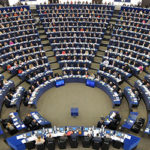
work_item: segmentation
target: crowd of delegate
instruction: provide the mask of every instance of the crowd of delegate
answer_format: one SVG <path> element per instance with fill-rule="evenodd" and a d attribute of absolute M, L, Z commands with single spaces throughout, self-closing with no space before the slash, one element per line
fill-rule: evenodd
<path fill-rule="evenodd" d="M 12 90 L 14 90 L 12 89 L 16 86 L 15 85 L 13 81 L 4 79 L 4 76 L 0 74 L 0 112 L 1 114 L 1 110 L 4 102 L 5 101 L 5 97 L 7 94 L 8 93 Z"/>
<path fill-rule="evenodd" d="M 97 5 L 46 5 L 37 6 L 37 7 L 40 18 L 53 50 L 55 54 L 57 60 L 64 73 L 71 74 L 73 73 L 74 75 L 79 74 L 84 75 L 87 71 L 91 64 L 96 53 L 99 47 L 107 26 L 112 15 L 114 7 L 113 6 Z"/>
<path fill-rule="evenodd" d="M 52 76 L 50 75 L 46 77 L 44 77 L 40 80 L 38 82 L 38 80 L 32 84 L 26 92 L 23 103 L 24 103 L 25 106 L 32 105 L 29 103 L 33 97 L 37 96 L 35 95 L 33 95 L 37 93 L 36 91 L 40 89 L 40 87 L 44 86 L 45 84 L 45 87 L 48 82 L 51 82 L 67 78 L 69 79 L 70 78 L 77 78 L 77 79 L 81 78 L 93 80 L 102 82 L 107 85 L 109 86 L 112 91 L 112 93 L 117 93 L 118 97 L 119 95 L 119 100 L 121 101 L 123 97 L 123 93 L 120 87 L 114 83 L 98 75 L 90 74 L 89 73 L 86 75 L 80 75 L 82 74 L 76 75 L 72 75 L 74 74 L 69 75 L 65 74 L 61 76 L 62 75 L 56 74 Z"/>
<path fill-rule="evenodd" d="M 43 45 L 41 44 L 41 40 L 38 33 L 36 26 L 35 19 L 32 18 L 31 11 L 29 7 L 30 6 L 20 6 L 16 7 L 0 8 L 0 39 L 1 37 L 0 44 L 0 50 L 1 48 L 0 55 L 1 53 L 0 60 L 0 65 L 4 70 L 8 70 L 11 74 L 16 75 L 17 73 L 19 77 L 23 80 L 27 80 L 27 82 L 30 78 L 34 77 L 40 73 L 43 72 L 50 70 L 50 66 L 48 62 L 48 60 L 43 49 Z"/>
<path fill-rule="evenodd" d="M 107 72 L 116 82 L 120 82 L 123 81 L 128 78 L 132 75 L 136 75 L 144 70 L 145 71 L 150 64 L 150 49 L 149 51 L 150 45 L 150 39 L 149 34 L 150 36 L 149 26 L 150 28 L 149 21 L 149 16 L 150 12 L 148 9 L 138 8 L 126 7 L 122 7 L 116 24 L 110 28 L 113 31 L 112 36 L 110 41 L 108 47 L 107 51 L 105 51 L 105 55 L 103 58 L 103 68 L 101 65 L 100 70 L 100 72 Z M 110 70 L 110 67 L 114 68 Z"/>

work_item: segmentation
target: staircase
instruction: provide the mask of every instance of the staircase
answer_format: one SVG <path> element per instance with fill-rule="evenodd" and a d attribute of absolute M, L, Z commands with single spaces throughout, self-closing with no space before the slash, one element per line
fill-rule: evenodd
<path fill-rule="evenodd" d="M 62 72 L 60 68 L 58 63 L 57 62 L 56 58 L 54 54 L 54 52 L 53 52 L 48 39 L 43 26 L 41 22 L 40 21 L 40 19 L 38 13 L 37 14 L 36 10 L 33 9 L 32 11 L 33 15 L 32 15 L 35 19 L 39 20 L 38 24 L 37 22 L 37 27 L 36 25 L 39 35 L 39 36 L 41 40 L 42 46 L 43 44 L 43 50 L 45 51 L 47 58 L 48 56 L 48 61 L 49 61 L 51 69 L 53 70 L 54 74 L 57 73 L 61 74 Z"/>
<path fill-rule="evenodd" d="M 109 40 L 111 39 L 111 35 L 113 31 L 114 30 L 110 30 L 107 28 L 104 36 L 101 42 L 101 44 L 98 51 L 97 52 L 95 58 L 94 56 L 94 60 L 92 64 L 91 63 L 91 67 L 89 71 L 91 73 L 96 73 L 97 75 L 97 71 L 99 68 L 99 66 L 102 61 L 102 57 L 104 56 L 105 52 L 107 49 L 108 43 L 109 45 Z M 117 10 L 115 10 L 112 17 L 111 18 L 109 25 L 109 26 L 113 26 L 115 24 L 119 14 L 119 11 Z"/>

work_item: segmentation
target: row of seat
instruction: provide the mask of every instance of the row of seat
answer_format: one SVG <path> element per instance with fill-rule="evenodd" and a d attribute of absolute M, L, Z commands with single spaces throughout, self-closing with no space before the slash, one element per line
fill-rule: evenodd
<path fill-rule="evenodd" d="M 11 91 L 7 93 L 7 95 L 5 97 L 5 101 L 4 102 L 6 107 L 8 108 L 12 107 L 16 107 L 16 110 L 19 111 L 20 109 L 20 105 L 23 99 L 25 92 L 25 88 L 24 88 L 20 86 L 16 89 L 15 88 L 11 89 Z"/>
<path fill-rule="evenodd" d="M 144 78 L 144 80 L 140 81 L 142 80 L 137 80 L 134 85 L 134 86 L 138 91 L 140 94 L 140 96 L 144 101 L 147 109 L 148 117 L 147 116 L 148 119 L 145 130 L 144 131 L 145 134 L 150 135 L 150 117 L 149 113 L 150 105 L 149 107 L 150 99 L 150 87 L 149 74 L 147 74 Z"/>
<path fill-rule="evenodd" d="M 30 129 L 31 130 L 40 129 L 44 127 L 51 127 L 51 122 L 48 121 L 44 118 L 36 111 L 35 112 L 31 112 L 25 116 L 24 120 L 20 120 L 22 119 L 20 118 L 18 112 L 13 112 L 9 113 L 9 117 L 5 119 L 1 119 L 3 120 L 1 121 L 4 128 L 8 130 L 8 131 L 11 135 L 16 133 L 17 132 L 22 130 L 26 130 Z"/>
<path fill-rule="evenodd" d="M 147 31 L 144 35 L 145 40 L 142 40 L 143 36 L 142 34 L 139 34 L 136 32 L 132 32 L 132 31 L 126 29 L 130 29 L 130 27 L 128 24 L 127 28 L 123 28 L 122 30 L 122 27 L 124 24 L 123 25 L 119 24 L 120 29 L 114 29 L 112 34 L 112 38 L 109 43 L 108 48 L 108 49 L 105 53 L 105 57 L 103 57 L 103 62 L 107 65 L 111 64 L 119 69 L 124 69 L 124 71 L 125 71 L 132 74 L 136 74 L 140 72 L 141 71 L 146 70 L 146 67 L 148 67 L 150 62 L 150 59 L 148 54 L 147 56 L 147 51 L 149 55 L 149 49 L 148 51 L 146 50 L 149 46 L 149 37 Z M 115 28 L 118 28 L 118 22 L 120 23 L 120 21 L 124 23 L 125 21 L 123 17 L 121 21 L 120 17 L 119 20 L 116 25 L 115 24 Z M 147 26 L 142 26 L 143 28 L 142 27 L 143 31 Z M 135 38 L 137 34 L 138 34 L 138 37 L 139 38 Z M 140 29 L 142 28 L 138 26 L 139 30 Z M 136 22 L 134 21 L 133 21 L 134 23 Z M 138 52 L 136 51 L 137 49 L 138 51 Z M 135 36 L 134 38 L 132 37 Z M 140 46 L 140 50 L 139 48 Z"/>
<path fill-rule="evenodd" d="M 70 10 L 70 8 L 73 9 L 71 8 L 85 10 L 87 9 L 91 9 L 89 10 L 93 9 L 96 10 L 94 9 L 101 10 L 99 9 L 104 9 L 108 10 L 106 9 L 113 10 L 114 8 L 114 6 L 110 5 L 103 5 L 97 4 L 99 5 L 93 4 L 71 4 L 73 5 L 67 4 L 53 4 L 49 5 L 37 5 L 36 8 L 40 10 L 41 8 L 41 10 L 44 9 L 44 10 L 49 9 L 56 9 L 58 10 L 63 9 L 68 10 L 66 9 Z"/>
<path fill-rule="evenodd" d="M 1 83 L 0 88 L 0 94 L 1 92 L 0 97 L 0 115 L 1 113 L 2 108 L 5 98 L 5 97 L 9 91 L 15 87 L 15 85 L 13 81 L 9 80 L 8 81 L 4 79 L 5 80 L 1 80 L 0 85 Z"/>
<path fill-rule="evenodd" d="M 35 21 L 36 20 L 32 19 L 30 8 L 28 7 L 29 12 L 21 6 L 17 8 L 20 8 L 21 12 L 17 12 L 16 15 L 12 17 L 13 13 L 7 8 L 6 8 L 4 13 L 6 13 L 9 15 L 6 17 L 5 15 L 4 17 L 9 18 L 3 20 L 5 24 L 1 24 L 1 35 L 4 39 L 0 41 L 1 47 L 0 52 L 2 52 L 1 59 L 1 65 L 4 70 L 8 70 L 10 73 L 14 74 L 18 74 L 18 75 L 21 79 L 25 80 L 25 77 L 30 73 L 36 74 L 40 73 L 45 70 L 45 71 L 50 70 L 50 65 L 49 65 L 47 57 L 45 56 L 45 52 L 43 51 L 43 47 L 41 44 L 41 40 L 40 40 L 38 32 L 35 26 Z M 17 19 L 12 20 L 15 16 L 16 18 Z"/>
<path fill-rule="evenodd" d="M 67 48 L 71 50 L 72 48 L 79 49 L 84 49 L 89 47 L 89 51 L 92 47 L 98 49 L 101 41 L 101 38 L 94 38 L 96 37 L 103 37 L 103 35 L 111 16 L 112 16 L 113 10 L 101 10 L 100 11 L 98 7 L 95 7 L 95 10 L 91 10 L 91 14 L 87 11 L 91 9 L 92 8 L 88 9 L 90 5 L 86 7 L 85 11 L 80 11 L 82 7 L 82 4 L 81 6 L 73 5 L 72 6 L 70 10 L 68 10 L 68 7 L 62 5 L 56 6 L 46 5 L 48 6 L 40 5 L 42 6 L 37 6 L 37 12 L 39 13 L 40 19 L 43 24 L 46 33 L 50 43 L 51 43 L 52 49 L 55 53 L 57 60 L 60 65 L 60 67 L 63 67 L 63 74 L 79 74 L 84 75 L 90 66 L 92 59 L 93 61 L 92 57 L 85 56 L 80 53 L 80 56 L 74 55 L 71 57 L 63 56 L 62 54 L 64 54 L 67 52 L 65 48 Z M 89 32 L 93 32 L 93 36 L 89 33 Z M 68 68 L 64 70 L 64 69 L 67 65 Z M 59 55 L 61 52 L 59 51 L 62 51 L 61 56 Z M 75 35 L 74 37 L 74 33 L 78 33 Z M 72 70 L 71 67 L 75 67 Z M 70 35 L 68 36 L 63 36 L 65 35 Z M 82 68 L 81 69 L 77 68 L 78 67 Z M 73 37 L 69 37 L 73 35 Z M 63 47 L 63 51 L 61 50 Z M 82 69 L 83 67 L 86 69 Z M 53 14 L 56 13 L 56 15 Z"/>

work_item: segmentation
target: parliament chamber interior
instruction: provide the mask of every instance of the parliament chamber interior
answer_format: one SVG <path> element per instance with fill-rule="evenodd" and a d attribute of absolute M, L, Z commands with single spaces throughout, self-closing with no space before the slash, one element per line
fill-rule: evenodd
<path fill-rule="evenodd" d="M 4 1 L 2 0 L 0 8 L 0 150 L 46 150 L 73 149 L 82 150 L 89 149 L 114 150 L 118 149 L 125 150 L 148 150 L 150 146 L 150 3 L 143 5 L 144 1 L 138 0 L 135 5 L 132 0 L 121 0 L 71 1 L 26 0 Z M 12 2 L 18 2 L 13 5 Z"/>

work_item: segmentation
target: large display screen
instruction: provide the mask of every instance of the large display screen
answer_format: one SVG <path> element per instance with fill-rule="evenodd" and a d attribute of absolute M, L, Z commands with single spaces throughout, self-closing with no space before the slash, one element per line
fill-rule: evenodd
<path fill-rule="evenodd" d="M 86 85 L 94 88 L 95 86 L 95 81 L 94 81 L 87 79 L 86 84 Z"/>
<path fill-rule="evenodd" d="M 65 84 L 64 80 L 59 80 L 57 81 L 56 82 L 56 87 L 59 87 L 64 85 Z"/>

